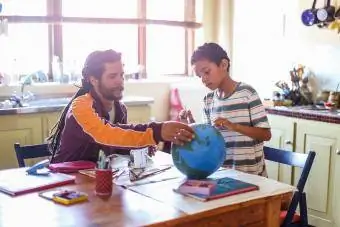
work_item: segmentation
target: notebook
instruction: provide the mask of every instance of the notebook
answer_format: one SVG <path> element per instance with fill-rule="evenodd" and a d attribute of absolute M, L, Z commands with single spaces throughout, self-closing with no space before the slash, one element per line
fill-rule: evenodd
<path fill-rule="evenodd" d="M 80 170 L 89 169 L 93 169 L 96 167 L 96 163 L 90 161 L 86 161 L 81 160 L 77 161 L 65 162 L 60 163 L 56 163 L 50 164 L 48 168 L 52 171 L 54 172 L 67 173 L 74 173 L 79 171 Z"/>
<path fill-rule="evenodd" d="M 61 173 L 51 173 L 48 175 L 28 175 L 26 172 L 27 168 L 15 168 L 17 169 L 0 170 L 0 191 L 8 194 L 14 196 L 36 191 L 39 191 L 68 184 L 75 183 L 75 176 L 68 175 Z"/>
<path fill-rule="evenodd" d="M 215 182 L 216 185 L 214 189 L 208 194 L 202 194 L 191 192 L 181 192 L 181 187 L 182 185 L 186 185 L 186 181 L 182 183 L 179 187 L 172 189 L 177 193 L 197 199 L 201 201 L 206 201 L 220 198 L 234 195 L 248 192 L 256 190 L 259 190 L 259 187 L 256 185 L 238 180 L 232 178 L 226 177 L 222 177 L 224 178 L 209 178 L 205 180 L 201 180 L 202 182 L 206 181 L 210 183 Z"/>

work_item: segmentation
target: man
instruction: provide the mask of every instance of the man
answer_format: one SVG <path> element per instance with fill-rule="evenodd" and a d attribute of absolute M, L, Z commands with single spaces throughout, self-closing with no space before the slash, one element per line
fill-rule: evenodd
<path fill-rule="evenodd" d="M 52 154 L 51 163 L 81 160 L 97 161 L 99 150 L 102 149 L 107 155 L 123 148 L 126 152 L 132 148 L 136 148 L 147 147 L 156 145 L 160 141 L 169 141 L 179 144 L 189 141 L 193 138 L 193 130 L 188 126 L 184 124 L 176 122 L 171 122 L 130 125 L 126 124 L 127 114 L 126 108 L 123 104 L 119 102 L 122 98 L 124 86 L 124 78 L 123 65 L 121 61 L 121 54 L 111 50 L 104 51 L 96 51 L 90 54 L 87 58 L 82 71 L 82 86 L 69 103 L 64 110 L 59 121 L 54 128 L 54 133 L 48 138 L 50 150 Z M 114 118 L 113 123 L 109 122 L 109 112 L 114 108 Z"/>
<path fill-rule="evenodd" d="M 205 86 L 213 91 L 209 93 L 204 97 L 204 107 L 203 111 L 205 118 L 205 123 L 212 124 L 220 129 L 226 143 L 227 158 L 224 163 L 226 167 L 230 167 L 242 171 L 253 174 L 265 176 L 267 175 L 264 162 L 263 141 L 268 141 L 271 137 L 271 133 L 266 113 L 257 92 L 249 85 L 242 82 L 236 82 L 229 76 L 230 60 L 225 50 L 216 43 L 206 43 L 196 49 L 191 58 L 191 62 L 194 67 L 197 76 L 200 77 Z M 180 117 L 184 122 L 191 123 L 195 122 L 190 111 L 181 111 Z"/>

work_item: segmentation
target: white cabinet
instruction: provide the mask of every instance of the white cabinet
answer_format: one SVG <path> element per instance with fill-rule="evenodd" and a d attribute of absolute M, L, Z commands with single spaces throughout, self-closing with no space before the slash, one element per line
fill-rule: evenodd
<path fill-rule="evenodd" d="M 268 119 L 271 127 L 272 139 L 264 144 L 267 146 L 280 149 L 284 149 L 288 151 L 294 151 L 294 142 L 295 144 L 294 137 L 295 123 L 289 118 L 284 118 L 279 116 L 273 115 L 268 115 Z M 292 168 L 289 166 L 266 160 L 266 164 L 268 175 L 268 177 L 288 184 L 292 184 Z"/>
<path fill-rule="evenodd" d="M 337 182 L 339 179 L 337 172 L 335 171 L 336 167 L 340 165 L 339 158 L 336 151 L 340 149 L 340 125 L 327 123 L 304 120 L 297 120 L 296 141 L 296 152 L 306 153 L 311 150 L 316 151 L 316 157 L 306 185 L 306 189 L 310 220 L 315 225 L 324 227 L 336 226 L 334 217 L 338 216 L 340 212 L 339 207 L 340 200 L 337 194 L 340 189 Z"/>
<path fill-rule="evenodd" d="M 282 148 L 289 151 L 307 153 L 312 150 L 316 152 L 316 157 L 306 185 L 307 202 L 309 218 L 309 223 L 318 227 L 340 227 L 340 195 L 339 197 L 340 186 L 340 125 L 315 121 L 292 118 L 269 114 L 268 116 L 272 130 L 272 139 L 266 145 L 278 148 Z M 268 173 L 270 177 L 287 183 L 291 180 L 292 184 L 296 185 L 300 175 L 300 168 L 293 169 L 279 166 L 276 164 L 268 163 Z"/>

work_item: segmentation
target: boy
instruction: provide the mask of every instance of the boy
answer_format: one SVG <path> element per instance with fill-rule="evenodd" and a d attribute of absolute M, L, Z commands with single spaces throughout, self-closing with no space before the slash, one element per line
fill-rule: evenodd
<path fill-rule="evenodd" d="M 229 76 L 230 60 L 225 50 L 215 43 L 207 43 L 197 48 L 194 52 L 191 58 L 191 63 L 193 66 L 196 74 L 202 81 L 205 86 L 213 91 L 209 93 L 204 97 L 204 123 L 211 124 L 219 128 L 226 142 L 226 147 L 227 157 L 224 163 L 224 166 L 232 168 L 249 173 L 263 176 L 267 176 L 264 160 L 263 145 L 263 141 L 268 141 L 271 137 L 270 129 L 267 117 L 264 108 L 258 95 L 254 88 L 242 82 L 236 82 Z M 181 122 L 191 123 L 195 122 L 190 111 L 182 110 L 180 114 Z"/>

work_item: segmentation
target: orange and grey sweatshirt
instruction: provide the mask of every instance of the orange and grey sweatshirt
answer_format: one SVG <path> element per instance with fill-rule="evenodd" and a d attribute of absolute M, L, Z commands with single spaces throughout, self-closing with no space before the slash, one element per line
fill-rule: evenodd
<path fill-rule="evenodd" d="M 108 112 L 104 108 L 96 93 L 92 91 L 90 93 L 80 96 L 73 100 L 71 106 L 68 111 L 65 121 L 65 126 L 62 132 L 60 142 L 59 148 L 51 161 L 53 163 L 80 160 L 97 161 L 99 149 L 103 149 L 107 153 L 113 153 L 117 150 L 126 150 L 127 153 L 129 149 L 140 148 L 155 145 L 162 141 L 161 134 L 161 130 L 162 124 L 154 122 L 147 124 L 127 124 L 127 110 L 123 103 L 116 101 L 114 102 L 115 114 L 114 122 L 110 122 Z"/>

